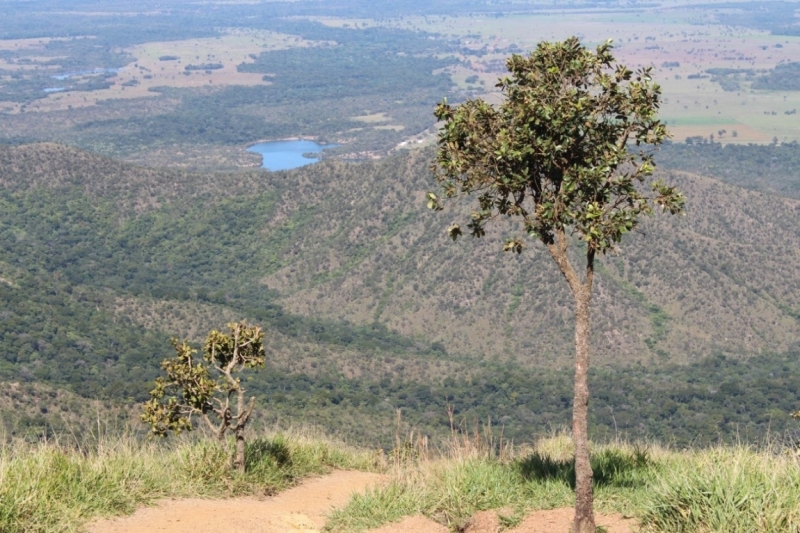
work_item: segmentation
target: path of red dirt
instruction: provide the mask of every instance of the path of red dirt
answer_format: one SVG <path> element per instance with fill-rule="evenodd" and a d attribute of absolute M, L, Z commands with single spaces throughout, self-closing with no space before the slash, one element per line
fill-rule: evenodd
<path fill-rule="evenodd" d="M 344 506 L 353 493 L 360 492 L 382 481 L 384 477 L 378 474 L 353 471 L 337 471 L 329 475 L 309 480 L 296 487 L 266 499 L 242 498 L 219 500 L 189 499 L 164 501 L 153 507 L 139 509 L 133 514 L 127 517 L 98 521 L 88 527 L 90 533 L 285 533 L 316 533 L 324 526 L 326 514 L 336 507 Z"/>
<path fill-rule="evenodd" d="M 498 515 L 497 511 L 489 511 L 479 512 L 467 522 L 464 533 L 500 533 L 501 531 L 511 533 L 569 533 L 575 511 L 571 508 L 560 508 L 551 510 L 536 511 L 526 516 L 520 525 L 512 529 L 503 530 Z M 388 524 L 369 533 L 450 533 L 446 527 L 427 518 L 419 516 L 413 516 L 393 524 Z M 633 533 L 635 522 L 620 515 L 596 515 L 596 522 L 598 526 L 605 526 L 607 533 Z"/>
<path fill-rule="evenodd" d="M 217 500 L 198 499 L 166 500 L 153 507 L 143 508 L 127 517 L 96 521 L 88 527 L 89 533 L 319 533 L 324 525 L 326 516 L 333 508 L 345 506 L 352 494 L 361 492 L 384 481 L 386 477 L 378 474 L 353 471 L 337 471 L 329 475 L 309 480 L 296 487 L 266 499 L 244 498 Z M 511 533 L 569 533 L 574 510 L 568 508 L 532 512 L 515 528 L 507 531 Z M 450 533 L 445 526 L 422 516 L 413 516 L 374 530 L 369 533 Z M 465 533 L 499 533 L 501 528 L 497 510 L 477 513 L 466 525 Z M 635 522 L 620 515 L 597 515 L 597 525 L 605 526 L 608 533 L 633 533 Z"/>

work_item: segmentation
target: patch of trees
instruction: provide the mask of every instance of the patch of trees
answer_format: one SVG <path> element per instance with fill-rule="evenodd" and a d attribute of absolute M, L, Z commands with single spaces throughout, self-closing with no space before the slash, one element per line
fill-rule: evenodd
<path fill-rule="evenodd" d="M 381 324 L 356 325 L 342 320 L 312 319 L 287 312 L 276 300 L 276 292 L 253 281 L 293 263 L 298 241 L 310 253 L 307 237 L 319 227 L 311 209 L 301 209 L 264 236 L 277 202 L 304 182 L 303 202 L 310 205 L 333 190 L 346 173 L 373 176 L 367 188 L 382 198 L 396 194 L 395 186 L 425 187 L 413 177 L 425 173 L 429 160 L 423 155 L 396 156 L 384 162 L 366 165 L 320 164 L 290 173 L 192 174 L 131 167 L 81 152 L 57 166 L 50 158 L 65 157 L 62 150 L 32 152 L 27 162 L 4 156 L 11 149 L 0 148 L 0 278 L 0 361 L 0 380 L 44 383 L 69 388 L 85 396 L 126 401 L 145 401 L 160 360 L 169 354 L 168 339 L 177 332 L 142 328 L 128 316 L 111 314 L 116 297 L 161 298 L 180 309 L 198 303 L 224 306 L 274 332 L 319 348 L 319 366 L 325 366 L 324 353 L 350 351 L 365 357 L 421 358 L 434 361 L 469 361 L 469 374 L 451 377 L 435 373 L 411 380 L 398 371 L 393 378 L 366 375 L 353 380 L 326 369 L 316 374 L 294 373 L 271 365 L 246 380 L 246 388 L 280 418 L 303 415 L 307 420 L 373 442 L 392 444 L 392 429 L 380 433 L 399 406 L 409 422 L 435 436 L 449 433 L 445 402 L 456 406 L 459 421 L 469 428 L 489 418 L 517 441 L 569 424 L 571 372 L 541 367 L 534 373 L 517 365 L 468 360 L 424 339 L 403 336 Z M 743 360 L 713 358 L 682 366 L 638 365 L 594 368 L 590 377 L 595 394 L 591 421 L 592 438 L 613 438 L 615 429 L 634 438 L 650 436 L 679 445 L 737 439 L 758 440 L 768 428 L 778 433 L 786 427 L 782 416 L 798 407 L 800 359 L 794 352 Z M 663 146 L 657 157 L 671 155 L 673 161 L 691 166 L 713 164 L 719 169 L 736 168 L 741 181 L 758 169 L 756 186 L 773 186 L 772 177 L 788 180 L 800 150 L 790 145 L 722 147 L 718 144 L 687 148 L 678 144 Z M 418 210 L 387 217 L 386 226 L 377 226 L 363 242 L 349 242 L 345 225 L 323 238 L 348 251 L 347 258 L 357 265 L 390 230 L 403 237 Z M 447 272 L 420 272 L 412 261 L 400 283 L 445 283 Z M 710 272 L 723 268 L 718 257 L 695 253 Z M 330 208 L 351 216 L 350 196 L 343 195 L 341 203 L 331 199 Z M 656 328 L 664 326 L 659 308 L 642 301 Z M 552 336 L 564 319 L 559 316 L 543 328 Z M 750 272 L 734 266 L 731 275 L 746 279 Z M 143 210 L 141 204 L 151 197 L 160 202 Z M 26 421 L 31 431 L 40 426 L 38 417 Z M 368 288 L 381 291 L 378 279 Z M 456 252 L 446 246 L 443 257 Z M 548 283 L 561 284 L 554 274 Z M 689 238 L 681 246 L 694 248 Z M 733 383 L 721 393 L 721 383 Z M 248 200 L 237 198 L 246 189 Z"/>
<path fill-rule="evenodd" d="M 184 69 L 186 71 L 203 71 L 218 70 L 224 68 L 224 65 L 220 63 L 205 63 L 201 64 L 190 64 L 185 66 Z"/>
<path fill-rule="evenodd" d="M 134 217 L 113 200 L 86 196 L 79 184 L 66 184 L 58 189 L 12 187 L 0 187 L 0 277 L 9 282 L 0 282 L 0 342 L 3 347 L 0 378 L 10 380 L 41 380 L 65 386 L 91 397 L 143 400 L 167 341 L 168 331 L 146 330 L 125 320 L 118 322 L 110 311 L 117 295 L 210 303 L 231 307 L 290 338 L 366 352 L 401 353 L 438 357 L 444 355 L 442 347 L 401 335 L 380 324 L 359 326 L 347 322 L 308 318 L 288 313 L 274 301 L 274 293 L 265 287 L 242 290 L 244 280 L 254 279 L 284 258 L 294 244 L 292 228 L 277 233 L 270 246 L 265 246 L 260 230 L 274 211 L 275 195 L 268 193 L 250 195 L 244 203 L 220 202 L 216 207 L 191 201 Z M 95 172 L 102 173 L 104 168 L 92 168 L 89 163 L 109 161 L 90 157 L 81 168 L 72 167 L 76 174 L 91 180 Z M 293 228 L 301 229 L 310 221 L 302 216 L 293 219 Z M 163 175 L 165 187 L 174 188 L 175 174 Z M 104 169 L 116 177 L 126 176 L 118 167 L 109 166 Z M 204 252 L 200 243 L 214 244 Z"/>
<path fill-rule="evenodd" d="M 249 381 L 248 386 L 262 403 L 286 416 L 292 413 L 314 422 L 336 417 L 344 424 L 343 431 L 390 448 L 394 443 L 392 430 L 381 433 L 378 429 L 400 408 L 408 424 L 434 436 L 445 436 L 449 433 L 448 405 L 453 407 L 457 426 L 467 433 L 490 419 L 504 437 L 523 443 L 570 425 L 572 403 L 572 376 L 568 370 L 542 370 L 535 373 L 513 365 L 490 364 L 470 378 L 438 378 L 432 382 L 415 382 L 399 379 L 344 379 L 335 375 L 308 376 L 267 369 Z M 797 427 L 790 415 L 800 404 L 800 360 L 797 353 L 764 356 L 743 360 L 714 356 L 687 365 L 612 367 L 598 367 L 592 370 L 593 397 L 590 435 L 593 440 L 603 441 L 621 437 L 631 439 L 653 439 L 679 447 L 714 445 L 718 442 L 762 442 L 767 432 L 778 439 Z M 352 413 L 359 413 L 363 424 L 352 421 Z"/>
<path fill-rule="evenodd" d="M 719 84 L 724 91 L 729 92 L 734 92 L 740 90 L 742 81 L 751 81 L 754 76 L 754 71 L 750 69 L 720 68 L 712 68 L 705 71 L 711 75 L 711 81 Z"/>
<path fill-rule="evenodd" d="M 404 47 L 394 48 L 391 39 L 386 45 L 367 41 L 346 42 L 330 47 L 290 49 L 263 53 L 256 62 L 240 64 L 238 70 L 242 72 L 275 73 L 269 92 L 282 102 L 297 101 L 311 101 L 329 98 L 334 95 L 346 97 L 380 94 L 388 98 L 418 96 L 432 89 L 447 93 L 452 85 L 449 77 L 443 74 L 433 75 L 433 71 L 452 64 L 455 60 L 444 60 L 432 56 L 422 57 L 408 53 L 398 54 Z"/>
<path fill-rule="evenodd" d="M 795 91 L 800 90 L 800 62 L 791 62 L 778 65 L 766 74 L 758 77 L 753 82 L 752 87 L 756 89 L 772 90 Z"/>

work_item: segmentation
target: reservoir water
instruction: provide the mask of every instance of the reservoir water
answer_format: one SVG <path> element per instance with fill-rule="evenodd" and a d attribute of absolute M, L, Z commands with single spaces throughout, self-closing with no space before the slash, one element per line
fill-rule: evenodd
<path fill-rule="evenodd" d="M 296 168 L 317 162 L 317 159 L 305 157 L 303 154 L 312 153 L 320 153 L 324 150 L 338 146 L 333 144 L 326 145 L 322 145 L 312 141 L 304 140 L 293 140 L 289 141 L 279 141 L 259 143 L 251 146 L 246 150 L 262 155 L 262 166 L 267 169 L 272 171 L 285 170 Z"/>

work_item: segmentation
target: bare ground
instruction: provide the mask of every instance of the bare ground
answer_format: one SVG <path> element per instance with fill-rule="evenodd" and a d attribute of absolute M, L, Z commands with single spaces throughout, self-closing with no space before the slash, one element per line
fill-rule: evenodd
<path fill-rule="evenodd" d="M 384 481 L 386 477 L 378 474 L 353 471 L 337 471 L 329 475 L 313 479 L 273 497 L 264 499 L 242 498 L 217 500 L 199 499 L 165 500 L 156 506 L 142 509 L 127 517 L 95 521 L 87 529 L 91 533 L 319 533 L 324 525 L 326 516 L 333 508 L 344 506 L 352 495 Z M 531 512 L 518 527 L 506 531 L 512 533 L 568 533 L 574 512 L 568 508 Z M 374 530 L 369 533 L 450 533 L 445 526 L 422 516 L 413 516 Z M 499 533 L 502 529 L 497 511 L 484 511 L 476 514 L 465 526 L 464 533 Z M 605 526 L 607 533 L 630 533 L 634 531 L 635 522 L 620 515 L 597 515 L 597 525 Z"/>
<path fill-rule="evenodd" d="M 462 531 L 466 533 L 569 533 L 572 523 L 574 512 L 572 508 L 559 508 L 551 510 L 535 511 L 526 516 L 518 526 L 512 529 L 503 529 L 498 516 L 498 511 L 487 511 L 479 512 L 468 521 Z M 396 523 L 386 525 L 368 533 L 451 533 L 446 527 L 422 516 L 413 516 Z M 627 519 L 621 515 L 602 515 L 596 514 L 596 525 L 605 527 L 606 533 L 634 533 L 635 520 Z M 510 515 L 512 511 L 499 513 Z"/>
<path fill-rule="evenodd" d="M 154 507 L 140 509 L 128 517 L 97 521 L 88 528 L 89 533 L 154 533 L 158 532 L 187 533 L 316 533 L 324 526 L 325 516 L 332 508 L 345 505 L 353 493 L 360 492 L 382 481 L 384 477 L 378 474 L 353 471 L 337 471 L 329 475 L 307 481 L 274 497 L 264 499 L 242 498 L 219 500 L 190 499 L 165 501 Z"/>

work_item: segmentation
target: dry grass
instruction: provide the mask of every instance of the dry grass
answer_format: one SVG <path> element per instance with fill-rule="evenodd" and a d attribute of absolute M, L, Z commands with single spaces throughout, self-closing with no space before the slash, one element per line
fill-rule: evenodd
<path fill-rule="evenodd" d="M 131 513 L 137 507 L 166 497 L 222 497 L 280 491 L 294 484 L 305 476 L 329 472 L 333 468 L 372 470 L 372 453 L 360 451 L 312 431 L 300 429 L 278 434 L 252 435 L 247 454 L 248 472 L 243 476 L 230 469 L 228 448 L 206 438 L 181 438 L 165 442 L 143 442 L 128 434 L 90 436 L 78 441 L 68 438 L 64 441 L 32 444 L 17 441 L 0 448 L 0 531 L 7 533 L 41 533 L 75 531 L 94 518 Z"/>
<path fill-rule="evenodd" d="M 719 447 L 678 452 L 655 444 L 616 443 L 592 446 L 596 509 L 602 513 L 616 512 L 635 517 L 647 532 L 685 532 L 698 533 L 721 532 L 800 532 L 800 458 L 772 442 L 760 449 L 744 447 Z M 573 505 L 574 466 L 572 462 L 573 446 L 568 434 L 557 434 L 520 449 L 492 438 L 489 433 L 474 432 L 470 435 L 453 435 L 449 443 L 432 453 L 425 439 L 409 438 L 397 444 L 390 463 L 391 483 L 362 495 L 354 496 L 348 506 L 332 513 L 327 529 L 334 531 L 363 531 L 411 515 L 422 514 L 458 531 L 475 512 L 504 509 L 504 526 L 513 527 L 530 511 Z"/>

